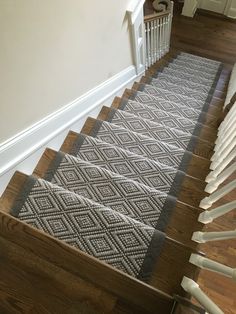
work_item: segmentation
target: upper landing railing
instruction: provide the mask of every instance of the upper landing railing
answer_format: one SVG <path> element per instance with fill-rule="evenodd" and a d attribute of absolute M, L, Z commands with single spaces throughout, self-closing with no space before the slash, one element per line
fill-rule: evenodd
<path fill-rule="evenodd" d="M 173 1 L 171 1 L 168 9 L 160 13 L 151 14 L 144 17 L 143 11 L 143 7 L 145 0 L 139 0 L 131 2 L 131 3 L 127 10 L 129 16 L 129 20 L 131 28 L 132 36 L 132 43 L 135 67 L 136 67 L 136 73 L 139 74 L 143 73 L 146 69 L 152 65 L 157 61 L 165 54 L 169 51 L 170 43 L 170 38 L 172 21 L 173 9 Z"/>
<path fill-rule="evenodd" d="M 163 12 L 154 14 L 148 15 L 144 17 L 145 30 L 146 54 L 145 52 L 146 62 L 145 63 L 147 69 L 156 62 L 169 51 L 170 45 L 170 40 L 171 30 L 173 11 L 173 3 L 172 1 L 169 9 Z"/>

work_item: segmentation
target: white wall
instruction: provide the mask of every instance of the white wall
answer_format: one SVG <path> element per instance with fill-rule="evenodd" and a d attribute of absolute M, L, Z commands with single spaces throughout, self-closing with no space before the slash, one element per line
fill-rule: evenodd
<path fill-rule="evenodd" d="M 10 138 L 20 131 L 26 128 L 67 104 L 86 92 L 132 64 L 132 60 L 128 22 L 125 14 L 129 1 L 125 0 L 114 1 L 108 0 L 95 1 L 77 0 L 0 0 L 0 67 L 1 71 L 0 94 L 0 143 Z"/>
<path fill-rule="evenodd" d="M 231 18 L 232 18 L 236 19 L 236 0 L 228 0 L 227 6 L 226 6 L 224 14 Z"/>

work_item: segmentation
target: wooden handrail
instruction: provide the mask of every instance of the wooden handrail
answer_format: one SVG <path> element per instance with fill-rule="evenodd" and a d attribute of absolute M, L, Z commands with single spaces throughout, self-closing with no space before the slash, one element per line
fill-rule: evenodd
<path fill-rule="evenodd" d="M 171 11 L 170 10 L 166 10 L 164 13 L 162 12 L 148 15 L 144 16 L 144 22 L 149 22 L 158 18 L 161 18 L 169 15 Z"/>

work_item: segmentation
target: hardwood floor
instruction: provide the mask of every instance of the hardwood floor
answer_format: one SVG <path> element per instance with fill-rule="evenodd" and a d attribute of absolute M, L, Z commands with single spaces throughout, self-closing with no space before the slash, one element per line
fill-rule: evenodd
<path fill-rule="evenodd" d="M 193 53 L 218 60 L 227 64 L 230 68 L 236 60 L 236 21 L 227 19 L 217 15 L 212 15 L 206 12 L 197 12 L 193 19 L 185 17 L 181 15 L 181 5 L 176 3 L 174 13 L 172 33 L 172 47 L 188 52 Z M 232 280 L 217 274 L 207 271 L 201 271 L 198 280 L 198 282 L 202 289 L 221 307 L 225 314 L 236 314 L 236 284 Z M 231 240 L 211 242 L 207 244 L 202 244 L 200 248 L 206 255 L 206 256 L 231 267 L 236 267 L 236 239 Z M 206 231 L 216 231 L 231 230 L 235 229 L 236 223 L 236 211 L 234 211 L 217 219 L 206 227 Z M 236 200 L 236 191 L 233 191 L 223 199 L 217 202 L 214 207 L 218 206 L 232 200 Z M 236 178 L 234 173 L 228 181 Z"/>
<path fill-rule="evenodd" d="M 236 62 L 236 20 L 224 18 L 223 16 L 206 12 L 208 11 L 197 11 L 193 19 L 181 15 L 182 5 L 183 4 L 175 3 L 172 33 L 172 47 L 192 53 L 196 53 L 203 56 L 215 59 L 228 64 L 232 64 Z"/>

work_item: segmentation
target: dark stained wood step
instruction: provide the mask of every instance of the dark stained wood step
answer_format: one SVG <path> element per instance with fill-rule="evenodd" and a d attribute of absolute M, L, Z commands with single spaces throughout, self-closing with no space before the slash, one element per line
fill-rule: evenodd
<path fill-rule="evenodd" d="M 186 180 L 184 180 L 180 193 L 179 199 L 176 203 L 175 207 L 173 208 L 170 220 L 166 228 L 165 232 L 167 236 L 192 248 L 197 248 L 197 244 L 191 240 L 192 234 L 194 231 L 198 231 L 203 229 L 203 225 L 198 220 L 198 216 L 203 210 L 197 207 L 192 206 L 184 203 L 184 199 L 190 196 L 195 200 L 194 196 L 199 192 L 202 196 L 203 191 L 194 192 L 198 188 L 194 187 L 192 192 L 191 189 L 196 182 L 197 181 L 190 177 L 186 177 Z M 49 167 L 56 156 L 57 152 L 48 148 L 44 153 L 40 159 L 34 171 L 35 176 L 43 178 Z M 74 143 L 77 137 L 77 133 L 73 132 L 69 132 L 61 148 L 62 152 L 70 154 Z M 200 181 L 201 185 L 204 182 Z M 189 223 L 186 226 L 186 221 Z"/>
<path fill-rule="evenodd" d="M 33 254 L 35 254 L 59 267 L 95 284 L 106 290 L 111 294 L 117 296 L 143 308 L 152 309 L 152 301 L 149 305 L 154 293 L 156 300 L 155 302 L 160 309 L 163 305 L 167 306 L 171 303 L 168 295 L 178 294 L 184 296 L 186 295 L 180 285 L 183 276 L 187 276 L 195 280 L 199 272 L 198 268 L 188 262 L 189 258 L 192 253 L 197 251 L 167 237 L 164 243 L 159 257 L 155 265 L 149 281 L 147 285 L 125 274 L 89 255 L 47 234 L 24 223 L 8 214 L 13 206 L 15 200 L 21 192 L 22 187 L 28 176 L 17 171 L 12 178 L 1 199 L 0 208 L 0 221 L 1 225 L 0 236 L 11 242 L 15 245 L 19 245 Z M 159 293 L 161 298 L 158 306 Z M 141 299 L 140 291 L 143 294 Z M 153 290 L 149 285 L 156 289 Z M 150 294 L 148 298 L 145 297 Z"/>
<path fill-rule="evenodd" d="M 193 154 L 187 166 L 187 168 L 185 172 L 190 176 L 192 176 L 201 180 L 205 180 L 206 175 L 209 173 L 210 160 L 203 158 L 200 157 Z M 83 133 L 87 135 L 91 135 L 91 133 L 97 120 L 93 118 L 89 117 L 86 121 L 81 131 L 81 133 Z"/>
<path fill-rule="evenodd" d="M 208 126 L 202 125 L 201 131 L 200 131 L 198 135 L 199 139 L 206 140 L 210 142 L 215 142 L 215 141 L 217 137 L 217 131 L 215 129 L 211 128 Z M 116 109 L 123 110 L 122 107 L 122 98 L 116 97 L 113 102 L 111 106 Z"/>
<path fill-rule="evenodd" d="M 196 155 L 197 156 L 202 157 L 208 159 L 210 159 L 214 151 L 213 152 L 214 145 L 208 141 L 200 139 L 201 138 L 195 137 L 196 141 L 195 147 L 193 149 L 192 153 Z M 111 108 L 103 106 L 97 118 L 100 120 L 102 120 L 106 121 L 108 118 Z"/>

